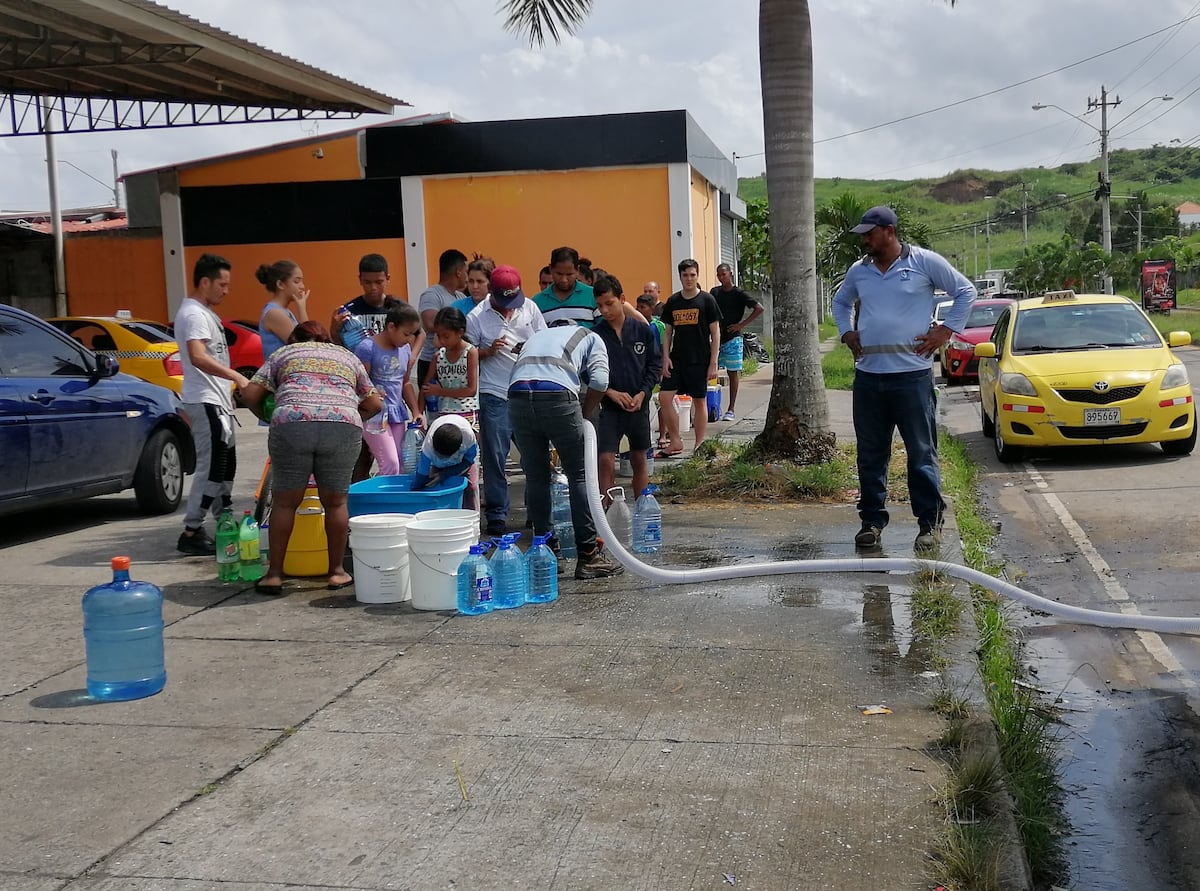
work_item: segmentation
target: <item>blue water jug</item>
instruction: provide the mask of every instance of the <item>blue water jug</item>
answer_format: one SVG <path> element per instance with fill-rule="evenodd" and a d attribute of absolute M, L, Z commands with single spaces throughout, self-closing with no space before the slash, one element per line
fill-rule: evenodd
<path fill-rule="evenodd" d="M 530 603 L 546 603 L 558 598 L 558 562 L 554 553 L 548 545 L 549 534 L 535 536 L 532 546 L 526 556 L 528 570 L 529 584 L 527 600 Z"/>
<path fill-rule="evenodd" d="M 473 616 L 490 612 L 494 609 L 493 593 L 494 583 L 491 568 L 487 560 L 483 555 L 490 546 L 487 542 L 470 545 L 469 553 L 460 564 L 457 571 L 457 608 L 461 614 Z"/>
<path fill-rule="evenodd" d="M 637 553 L 654 553 L 660 551 L 662 544 L 662 520 L 661 509 L 653 494 L 658 490 L 657 486 L 651 485 L 646 487 L 637 500 L 635 506 L 632 525 L 633 531 L 632 550 Z"/>
<path fill-rule="evenodd" d="M 423 435 L 420 424 L 414 421 L 409 423 L 403 437 L 401 451 L 401 474 L 414 474 L 417 470 L 417 463 L 423 442 Z"/>
<path fill-rule="evenodd" d="M 566 476 L 560 471 L 556 471 L 551 480 L 552 522 L 554 534 L 559 543 L 560 555 L 565 558 L 575 558 L 577 553 L 569 493 L 569 484 Z"/>
<path fill-rule="evenodd" d="M 365 325 L 359 317 L 344 309 L 344 319 L 339 330 L 339 336 L 344 347 L 352 351 L 369 335 Z"/>
<path fill-rule="evenodd" d="M 111 583 L 90 588 L 82 599 L 87 668 L 86 683 L 88 694 L 95 699 L 107 701 L 125 701 L 150 696 L 163 689 L 166 679 L 164 655 L 162 605 L 163 595 L 159 588 L 147 582 L 129 580 L 130 557 L 126 556 L 112 557 L 113 579 Z"/>
<path fill-rule="evenodd" d="M 510 533 L 496 540 L 496 550 L 491 559 L 491 568 L 494 581 L 493 600 L 495 609 L 507 609 L 519 607 L 527 601 L 528 593 L 528 578 L 526 561 L 521 551 L 513 545 L 520 537 L 521 533 Z"/>

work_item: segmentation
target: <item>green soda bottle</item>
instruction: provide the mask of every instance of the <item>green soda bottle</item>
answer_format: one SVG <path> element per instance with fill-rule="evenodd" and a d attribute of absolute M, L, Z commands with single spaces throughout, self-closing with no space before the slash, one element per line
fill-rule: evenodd
<path fill-rule="evenodd" d="M 226 509 L 220 514 L 216 529 L 215 545 L 219 581 L 238 581 L 240 577 L 240 555 L 238 526 L 230 509 Z"/>
<path fill-rule="evenodd" d="M 264 571 L 260 555 L 260 540 L 259 527 L 250 510 L 245 510 L 243 519 L 238 528 L 238 536 L 240 563 L 239 577 L 245 581 L 257 581 L 263 577 Z"/>

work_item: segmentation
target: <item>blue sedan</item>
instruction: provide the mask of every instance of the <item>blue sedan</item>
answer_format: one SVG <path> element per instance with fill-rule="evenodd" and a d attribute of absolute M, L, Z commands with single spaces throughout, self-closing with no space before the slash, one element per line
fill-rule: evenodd
<path fill-rule="evenodd" d="M 0 515 L 133 488 L 140 510 L 152 514 L 171 513 L 182 501 L 185 476 L 195 468 L 195 450 L 189 425 L 178 398 L 169 390 L 120 373 L 117 359 L 95 354 L 35 316 L 0 303 L 0 454 L 4 470 L 0 475 Z"/>

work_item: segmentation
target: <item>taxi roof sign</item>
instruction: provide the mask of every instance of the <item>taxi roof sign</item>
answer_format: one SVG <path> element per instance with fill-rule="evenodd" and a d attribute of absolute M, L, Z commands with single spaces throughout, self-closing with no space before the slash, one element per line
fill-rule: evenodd
<path fill-rule="evenodd" d="M 1044 294 L 1042 300 L 1043 304 L 1074 301 L 1077 295 L 1072 289 L 1065 290 L 1049 291 Z"/>

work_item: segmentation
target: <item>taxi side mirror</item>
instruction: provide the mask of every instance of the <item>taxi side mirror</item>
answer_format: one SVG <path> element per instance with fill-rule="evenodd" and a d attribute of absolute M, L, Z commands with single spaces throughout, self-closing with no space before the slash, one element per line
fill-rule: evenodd
<path fill-rule="evenodd" d="M 997 355 L 996 346 L 992 341 L 985 341 L 975 345 L 974 350 L 974 356 L 981 359 L 986 358 L 993 358 Z"/>
<path fill-rule="evenodd" d="M 1192 343 L 1192 338 L 1190 333 L 1186 331 L 1172 331 L 1167 335 L 1168 345 L 1172 348 L 1186 346 Z"/>

